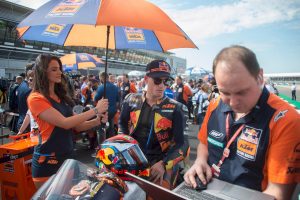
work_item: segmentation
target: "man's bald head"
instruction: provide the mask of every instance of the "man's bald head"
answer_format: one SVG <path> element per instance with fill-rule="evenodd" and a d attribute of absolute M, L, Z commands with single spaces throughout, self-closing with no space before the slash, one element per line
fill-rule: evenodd
<path fill-rule="evenodd" d="M 249 49 L 245 47 L 237 45 L 233 45 L 235 46 L 228 47 L 221 50 L 214 60 L 213 65 L 213 73 L 215 76 L 216 70 L 216 68 L 219 62 L 234 62 L 238 60 L 243 63 L 247 70 L 252 76 L 256 78 L 258 75 L 260 71 L 260 67 L 255 54 Z"/>

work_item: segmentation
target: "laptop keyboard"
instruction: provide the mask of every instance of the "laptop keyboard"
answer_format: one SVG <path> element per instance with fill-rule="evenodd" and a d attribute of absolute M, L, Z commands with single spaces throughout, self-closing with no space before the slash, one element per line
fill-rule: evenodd
<path fill-rule="evenodd" d="M 222 200 L 224 199 L 215 196 L 208 193 L 203 192 L 205 191 L 200 192 L 185 185 L 182 185 L 176 192 L 176 193 L 188 198 L 192 200 Z"/>

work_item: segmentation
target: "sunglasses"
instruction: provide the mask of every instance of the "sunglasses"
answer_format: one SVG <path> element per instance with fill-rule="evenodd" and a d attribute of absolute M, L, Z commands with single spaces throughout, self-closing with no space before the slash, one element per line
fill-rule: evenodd
<path fill-rule="evenodd" d="M 163 79 L 157 78 L 153 78 L 153 81 L 155 85 L 160 85 L 162 82 L 165 86 L 170 85 L 171 81 L 170 79 Z"/>

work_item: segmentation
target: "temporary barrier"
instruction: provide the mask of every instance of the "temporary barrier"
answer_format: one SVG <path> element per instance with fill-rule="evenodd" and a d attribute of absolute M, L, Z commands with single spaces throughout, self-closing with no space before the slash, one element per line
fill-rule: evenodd
<path fill-rule="evenodd" d="M 0 177 L 1 195 L 1 199 L 6 200 L 28 200 L 32 197 L 36 190 L 34 184 L 32 180 L 31 170 L 32 156 L 33 148 L 38 142 L 37 137 L 33 137 L 19 140 L 6 144 L 0 146 Z"/>

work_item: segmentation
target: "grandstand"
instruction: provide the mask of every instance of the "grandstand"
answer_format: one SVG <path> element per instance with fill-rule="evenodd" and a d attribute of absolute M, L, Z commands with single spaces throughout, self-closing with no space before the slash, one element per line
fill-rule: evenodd
<path fill-rule="evenodd" d="M 294 82 L 298 84 L 300 84 L 300 73 L 271 73 L 269 74 L 264 74 L 265 77 L 270 79 L 273 82 L 280 84 L 290 84 Z"/>
<path fill-rule="evenodd" d="M 33 11 L 33 9 L 29 8 L 10 2 L 2 0 L 0 2 L 0 76 L 5 77 L 10 79 L 24 71 L 24 66 L 29 62 L 34 61 L 37 56 L 42 53 L 51 53 L 60 56 L 71 53 L 78 53 L 83 52 L 98 56 L 100 58 L 105 59 L 105 49 L 92 47 L 64 47 L 54 44 L 35 41 L 19 41 L 17 35 L 16 29 L 17 24 L 21 21 Z M 108 50 L 108 61 L 109 73 L 120 74 L 127 73 L 133 70 L 144 71 L 147 63 L 154 59 L 162 59 L 168 61 L 174 68 L 175 73 L 185 71 L 186 65 L 186 60 L 176 57 L 170 53 L 163 53 L 140 50 Z M 83 74 L 90 73 L 96 74 L 104 68 L 86 71 L 85 70 L 81 71 Z"/>

